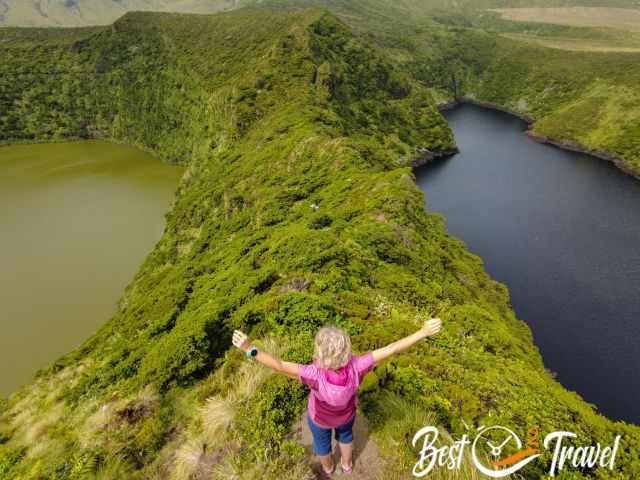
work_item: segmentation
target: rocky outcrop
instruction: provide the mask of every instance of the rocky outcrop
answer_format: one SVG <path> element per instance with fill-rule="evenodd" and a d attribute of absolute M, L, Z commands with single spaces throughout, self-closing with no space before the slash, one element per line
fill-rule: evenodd
<path fill-rule="evenodd" d="M 438 151 L 433 151 L 426 148 L 419 147 L 417 148 L 418 156 L 409 164 L 413 168 L 417 168 L 423 166 L 432 162 L 435 160 L 451 156 L 459 152 L 459 149 L 456 147 L 449 149 Z"/>

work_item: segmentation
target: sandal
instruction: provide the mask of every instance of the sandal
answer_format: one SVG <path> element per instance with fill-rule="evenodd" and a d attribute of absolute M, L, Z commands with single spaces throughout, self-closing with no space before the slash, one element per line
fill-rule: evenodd
<path fill-rule="evenodd" d="M 342 472 L 343 473 L 347 475 L 351 475 L 353 471 L 353 465 L 350 467 L 345 467 L 340 461 L 340 465 Z"/>
<path fill-rule="evenodd" d="M 336 470 L 336 465 L 334 462 L 332 470 L 330 472 L 326 471 L 323 465 L 321 465 L 321 469 L 326 478 L 330 478 Z"/>

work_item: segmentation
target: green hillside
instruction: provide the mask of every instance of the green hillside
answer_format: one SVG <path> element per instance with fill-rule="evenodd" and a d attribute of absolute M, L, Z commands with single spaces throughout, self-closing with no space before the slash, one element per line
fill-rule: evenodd
<path fill-rule="evenodd" d="M 407 56 L 399 65 L 330 13 L 313 9 L 292 11 L 240 10 L 213 16 L 147 13 L 127 14 L 112 26 L 77 30 L 0 30 L 0 139 L 7 142 L 96 137 L 136 145 L 169 162 L 187 165 L 162 237 L 122 295 L 115 317 L 81 346 L 38 374 L 34 382 L 0 404 L 0 478 L 39 479 L 231 478 L 302 479 L 311 475 L 304 449 L 290 438 L 290 429 L 302 412 L 306 390 L 292 381 L 270 375 L 229 348 L 231 331 L 240 327 L 288 360 L 309 362 L 316 327 L 331 321 L 349 330 L 358 353 L 380 346 L 413 330 L 424 316 L 439 315 L 446 321 L 442 334 L 379 368 L 363 384 L 362 405 L 386 464 L 385 478 L 407 478 L 417 456 L 408 439 L 427 422 L 434 422 L 456 437 L 485 423 L 509 425 L 524 436 L 528 427 L 538 425 L 543 433 L 564 429 L 577 432 L 580 444 L 609 443 L 618 433 L 624 436 L 615 471 L 575 472 L 563 478 L 634 478 L 640 475 L 640 428 L 607 420 L 574 393 L 566 391 L 544 367 L 527 326 L 513 315 L 506 288 L 486 276 L 481 260 L 446 233 L 442 217 L 427 213 L 409 166 L 425 148 L 437 154 L 455 148 L 452 133 L 435 106 L 430 87 L 446 91 L 446 81 Z M 550 462 L 548 455 L 523 470 L 525 478 L 540 478 Z M 478 74 L 468 73 L 468 85 L 478 85 L 490 61 L 478 59 Z M 445 30 L 437 35 L 444 42 L 465 37 L 463 32 Z M 384 48 L 385 35 L 373 36 L 375 44 Z"/>
<path fill-rule="evenodd" d="M 439 102 L 450 102 L 456 97 L 466 97 L 498 106 L 519 113 L 535 122 L 531 133 L 536 137 L 570 148 L 587 151 L 615 162 L 622 170 L 640 177 L 640 34 L 611 27 L 589 27 L 506 20 L 488 9 L 511 7 L 572 7 L 578 5 L 588 7 L 633 8 L 635 13 L 640 6 L 635 0 L 604 1 L 544 0 L 475 0 L 451 2 L 447 0 L 387 2 L 383 0 L 266 0 L 259 5 L 286 8 L 303 5 L 326 5 L 370 42 L 404 64 L 424 85 L 431 88 Z"/>
<path fill-rule="evenodd" d="M 589 150 L 600 156 L 614 160 L 621 169 L 640 177 L 640 53 L 622 52 L 569 51 L 546 47 L 473 29 L 460 29 L 438 37 L 439 47 L 426 54 L 432 61 L 415 61 L 417 74 L 427 84 L 443 91 L 443 99 L 458 96 L 490 103 L 513 111 L 533 119 L 532 135 L 548 139 L 571 148 Z"/>
<path fill-rule="evenodd" d="M 637 77 L 640 73 L 640 32 L 608 27 L 583 27 L 535 22 L 535 14 L 530 21 L 510 21 L 491 9 L 526 7 L 599 7 L 637 10 L 640 5 L 636 0 L 407 0 L 391 2 L 383 0 L 190 0 L 170 5 L 158 0 L 151 2 L 132 0 L 117 3 L 89 0 L 28 5 L 17 0 L 4 0 L 4 12 L 0 12 L 0 25 L 77 25 L 106 24 L 127 10 L 169 9 L 206 13 L 252 6 L 267 9 L 285 10 L 295 8 L 325 7 L 334 12 L 356 32 L 395 58 L 406 63 L 425 85 L 435 87 L 437 100 L 448 103 L 455 96 L 464 96 L 506 108 L 537 121 L 531 133 L 537 138 L 574 149 L 587 151 L 613 161 L 626 172 L 640 177 L 640 115 Z M 519 73 L 516 82 L 510 77 L 513 69 Z M 583 12 L 577 18 L 599 14 Z M 625 21 L 624 9 L 618 15 Z"/>

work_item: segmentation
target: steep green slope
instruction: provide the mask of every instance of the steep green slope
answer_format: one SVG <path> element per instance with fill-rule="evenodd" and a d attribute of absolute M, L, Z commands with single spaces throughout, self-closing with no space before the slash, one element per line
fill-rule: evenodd
<path fill-rule="evenodd" d="M 445 232 L 442 218 L 427 213 L 408 166 L 424 147 L 438 153 L 454 147 L 452 135 L 426 89 L 391 61 L 367 46 L 333 15 L 316 9 L 280 13 L 248 10 L 213 16 L 130 13 L 108 28 L 65 32 L 2 30 L 0 138 L 10 142 L 93 136 L 139 145 L 168 161 L 189 165 L 167 218 L 166 231 L 122 296 L 115 317 L 82 346 L 40 373 L 35 381 L 0 405 L 0 478 L 203 478 L 215 471 L 220 478 L 309 478 L 308 465 L 301 447 L 290 440 L 289 429 L 303 409 L 305 390 L 288 379 L 276 378 L 229 349 L 231 330 L 241 328 L 291 361 L 310 361 L 314 331 L 325 322 L 335 322 L 352 332 L 354 348 L 363 353 L 413 330 L 424 316 L 439 314 L 447 326 L 439 337 L 377 369 L 363 387 L 363 406 L 386 458 L 388 478 L 406 478 L 417 456 L 407 440 L 427 421 L 436 422 L 457 436 L 486 422 L 508 425 L 523 435 L 529 426 L 538 425 L 543 433 L 565 429 L 577 432 L 579 443 L 610 442 L 616 433 L 624 435 L 616 472 L 596 471 L 597 478 L 633 478 L 639 475 L 640 432 L 637 427 L 609 421 L 573 393 L 565 391 L 544 368 L 528 328 L 513 316 L 506 289 L 484 273 L 481 261 Z M 523 471 L 528 478 L 539 478 L 551 459 L 547 457 Z M 590 477 L 592 472 L 581 472 L 570 478 Z"/>
<path fill-rule="evenodd" d="M 432 65 L 438 65 L 440 70 L 424 68 L 418 74 L 428 84 L 444 89 L 450 97 L 456 96 L 493 104 L 510 110 L 529 118 L 534 122 L 531 133 L 534 137 L 570 148 L 587 151 L 616 162 L 619 168 L 640 177 L 640 53 L 596 52 L 568 51 L 544 47 L 472 29 L 458 29 L 439 37 L 440 45 L 426 55 L 432 55 Z"/>
<path fill-rule="evenodd" d="M 598 151 L 601 156 L 612 154 L 621 168 L 640 177 L 640 54 L 610 53 L 562 52 L 553 49 L 533 48 L 529 45 L 509 42 L 499 39 L 494 57 L 475 85 L 469 89 L 469 93 L 479 98 L 510 107 L 535 119 L 533 134 L 554 139 L 561 144 L 578 149 L 582 146 L 589 150 Z"/>
<path fill-rule="evenodd" d="M 287 8 L 302 5 L 326 5 L 375 45 L 405 64 L 424 85 L 432 88 L 441 103 L 464 96 L 516 112 L 536 122 L 531 134 L 536 138 L 569 148 L 587 151 L 615 162 L 622 170 L 640 177 L 640 59 L 640 35 L 610 28 L 586 28 L 530 22 L 517 22 L 500 19 L 498 14 L 486 9 L 508 7 L 591 6 L 637 8 L 635 1 L 581 1 L 547 0 L 429 1 L 407 0 L 400 2 L 385 2 L 381 0 L 267 0 L 259 3 L 264 6 Z M 571 51 L 544 47 L 539 44 L 567 46 L 583 51 Z M 590 51 L 595 47 L 605 51 Z"/>

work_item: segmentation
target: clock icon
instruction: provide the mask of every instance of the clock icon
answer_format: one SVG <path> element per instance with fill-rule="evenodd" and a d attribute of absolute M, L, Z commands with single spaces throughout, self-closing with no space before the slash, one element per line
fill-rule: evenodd
<path fill-rule="evenodd" d="M 480 427 L 478 434 L 472 444 L 472 459 L 476 467 L 484 474 L 492 478 L 502 478 L 510 475 L 519 470 L 532 461 L 541 456 L 538 450 L 530 448 L 523 450 L 523 443 L 515 432 L 503 426 L 496 425 L 489 427 Z M 478 454 L 479 444 L 484 444 L 493 459 L 490 466 L 484 464 L 487 460 L 486 456 Z M 507 446 L 511 446 L 515 453 L 503 459 L 503 451 Z M 481 456 L 485 461 L 480 460 Z"/>
<path fill-rule="evenodd" d="M 506 427 L 498 426 L 493 426 L 491 427 L 481 427 L 476 442 L 479 439 L 483 440 L 489 448 L 490 454 L 495 459 L 501 457 L 503 449 L 508 445 L 515 444 L 516 449 L 522 449 L 522 443 L 519 437 L 512 431 Z"/>

